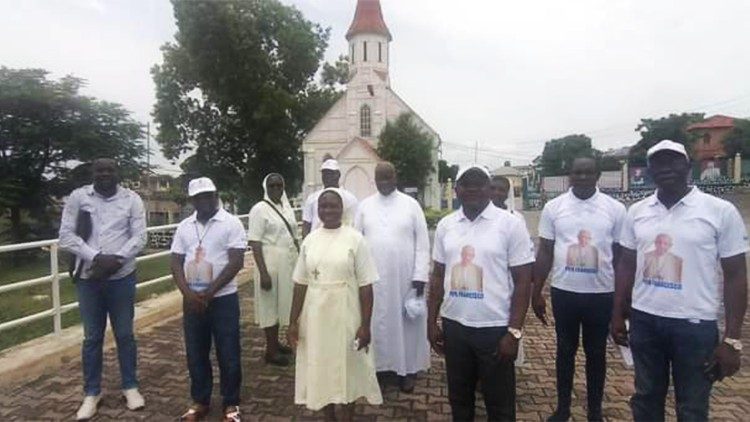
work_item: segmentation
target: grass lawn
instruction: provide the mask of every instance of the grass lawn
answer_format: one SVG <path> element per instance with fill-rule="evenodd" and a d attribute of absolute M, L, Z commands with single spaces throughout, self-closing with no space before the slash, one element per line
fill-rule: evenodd
<path fill-rule="evenodd" d="M 50 283 L 0 294 L 0 323 L 44 311 L 52 307 L 51 283 Z M 49 333 L 53 332 L 53 319 L 50 317 L 0 333 L 0 351 L 10 347 Z M 0 285 L 43 276 L 49 274 L 49 257 L 45 256 L 36 261 L 14 267 L 4 266 L 0 270 Z M 169 274 L 169 255 L 139 263 L 137 271 L 139 282 L 145 281 Z M 174 289 L 171 279 L 137 291 L 136 302 L 140 301 Z M 67 277 L 60 281 L 61 304 L 65 304 L 77 301 L 74 284 Z M 80 315 L 78 310 L 74 309 L 62 315 L 63 328 L 75 325 L 80 323 Z M 68 268 L 66 263 L 60 262 L 60 271 L 64 271 Z"/>

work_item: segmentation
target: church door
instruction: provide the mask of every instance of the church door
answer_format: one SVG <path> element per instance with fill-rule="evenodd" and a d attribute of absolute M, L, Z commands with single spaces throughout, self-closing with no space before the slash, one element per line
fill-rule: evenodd
<path fill-rule="evenodd" d="M 375 192 L 374 182 L 367 173 L 366 171 L 359 166 L 354 166 L 345 174 L 343 187 L 356 196 L 358 200 L 362 200 Z"/>

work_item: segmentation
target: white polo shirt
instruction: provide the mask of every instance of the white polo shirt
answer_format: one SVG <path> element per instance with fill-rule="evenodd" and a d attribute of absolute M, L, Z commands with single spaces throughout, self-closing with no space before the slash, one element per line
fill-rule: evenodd
<path fill-rule="evenodd" d="M 655 194 L 636 203 L 629 210 L 623 226 L 620 242 L 623 247 L 637 251 L 637 266 L 632 301 L 633 308 L 651 314 L 664 317 L 687 319 L 716 320 L 720 303 L 720 290 L 717 275 L 720 267 L 719 260 L 748 252 L 747 231 L 738 210 L 729 202 L 707 194 L 695 187 L 670 209 L 666 209 Z"/>
<path fill-rule="evenodd" d="M 170 252 L 186 256 L 184 266 L 185 274 L 190 288 L 195 291 L 203 291 L 223 270 L 228 263 L 228 250 L 233 249 L 246 249 L 247 243 L 245 228 L 239 219 L 223 209 L 219 210 L 205 225 L 196 220 L 196 212 L 181 222 L 174 234 Z M 234 278 L 215 294 L 215 298 L 237 292 L 237 282 Z"/>
<path fill-rule="evenodd" d="M 507 212 L 489 204 L 485 209 L 473 222 L 464 215 L 462 208 L 441 219 L 436 228 L 433 251 L 433 259 L 437 262 L 445 265 L 444 294 L 441 315 L 469 327 L 484 327 L 507 326 L 509 322 L 511 299 L 514 289 L 509 268 L 534 262 L 533 247 L 526 227 L 520 219 Z"/>
<path fill-rule="evenodd" d="M 319 218 L 318 213 L 318 199 L 324 189 L 321 189 L 309 195 L 305 202 L 302 212 L 302 219 L 303 221 L 311 224 L 311 231 L 323 226 Z M 353 226 L 354 220 L 358 204 L 358 201 L 356 197 L 348 191 L 342 188 L 337 189 L 341 196 L 344 208 L 343 210 L 342 221 L 344 225 Z"/>
<path fill-rule="evenodd" d="M 619 242 L 619 237 L 626 214 L 626 209 L 623 204 L 598 190 L 590 198 L 583 200 L 575 196 L 571 190 L 546 203 L 542 212 L 539 225 L 539 237 L 555 242 L 551 286 L 563 290 L 578 293 L 609 293 L 614 291 L 614 274 L 612 245 Z"/>

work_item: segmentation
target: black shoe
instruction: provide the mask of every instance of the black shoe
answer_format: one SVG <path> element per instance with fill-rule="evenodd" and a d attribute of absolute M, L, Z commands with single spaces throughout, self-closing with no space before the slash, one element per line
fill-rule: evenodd
<path fill-rule="evenodd" d="M 414 374 L 410 374 L 399 378 L 400 390 L 405 393 L 412 393 L 415 388 L 415 381 L 416 377 Z"/>
<path fill-rule="evenodd" d="M 290 361 L 287 357 L 280 354 L 276 354 L 275 356 L 265 356 L 264 360 L 268 364 L 281 367 L 289 366 L 290 365 Z"/>
<path fill-rule="evenodd" d="M 569 410 L 563 410 L 557 409 L 552 415 L 547 418 L 547 422 L 567 422 L 570 418 L 571 415 Z"/>
<path fill-rule="evenodd" d="M 294 350 L 290 347 L 285 345 L 279 345 L 278 348 L 279 353 L 283 355 L 290 355 L 294 354 Z"/>
<path fill-rule="evenodd" d="M 602 422 L 603 420 L 603 416 L 601 410 L 597 411 L 589 411 L 588 413 L 587 420 L 590 422 Z"/>

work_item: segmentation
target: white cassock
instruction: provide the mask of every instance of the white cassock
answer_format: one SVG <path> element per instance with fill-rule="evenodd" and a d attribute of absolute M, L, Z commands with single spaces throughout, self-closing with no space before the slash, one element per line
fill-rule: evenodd
<path fill-rule="evenodd" d="M 371 328 L 377 371 L 394 371 L 400 376 L 411 374 L 428 369 L 430 365 L 430 351 L 427 339 L 427 327 L 426 314 L 413 320 L 405 314 L 404 305 L 406 300 L 415 296 L 417 291 L 412 287 L 412 280 L 427 282 L 430 262 L 428 230 L 423 212 L 416 200 L 395 190 L 389 197 L 377 193 L 363 200 L 359 205 L 355 220 L 355 228 L 363 233 L 375 262 L 381 280 L 374 285 L 374 305 Z"/>

